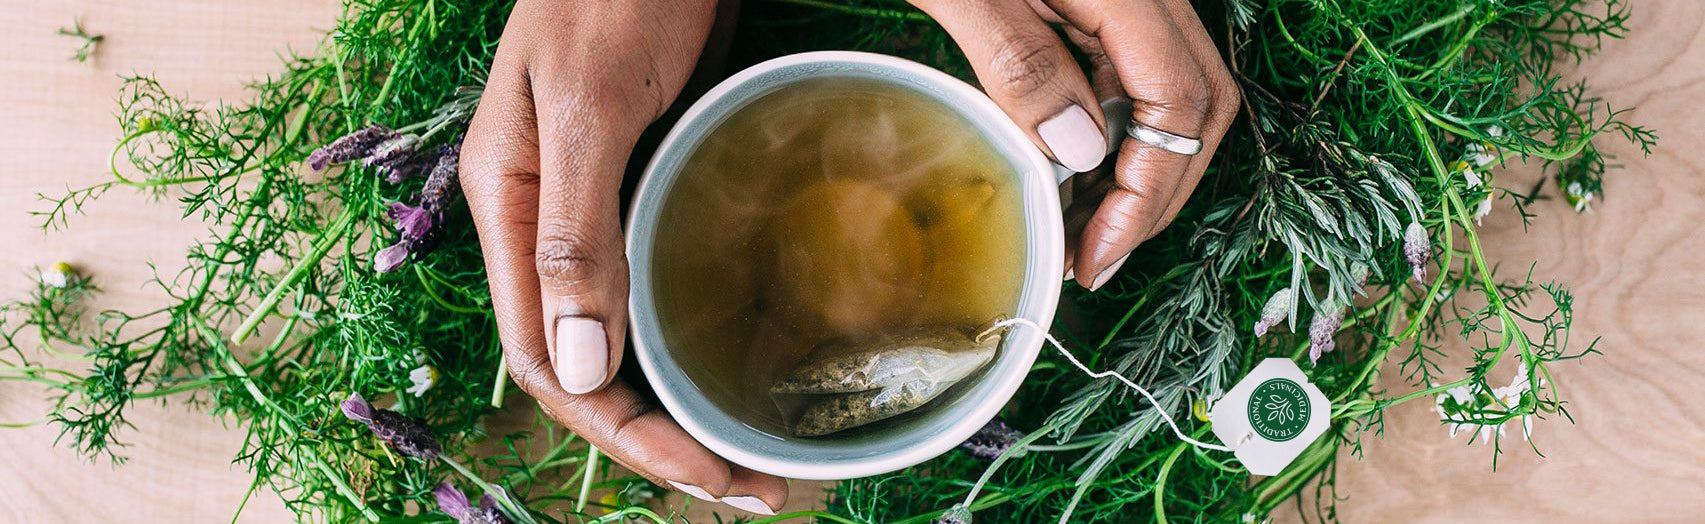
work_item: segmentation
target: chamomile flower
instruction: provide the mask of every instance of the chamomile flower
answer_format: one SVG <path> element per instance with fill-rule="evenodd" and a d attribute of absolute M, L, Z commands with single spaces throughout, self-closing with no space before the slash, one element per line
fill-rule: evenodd
<path fill-rule="evenodd" d="M 432 366 L 427 364 L 423 364 L 411 370 L 409 377 L 412 385 L 404 390 L 408 393 L 418 397 L 422 396 L 435 385 L 439 378 L 439 372 Z"/>
<path fill-rule="evenodd" d="M 1487 198 L 1481 200 L 1477 206 L 1474 213 L 1473 218 L 1477 226 L 1482 224 L 1483 220 L 1492 211 L 1492 197 L 1488 196 Z"/>
<path fill-rule="evenodd" d="M 1592 192 L 1584 189 L 1579 182 L 1572 182 L 1566 187 L 1565 194 L 1565 198 L 1574 208 L 1578 212 L 1585 212 L 1594 196 Z"/>
<path fill-rule="evenodd" d="M 1476 422 L 1476 417 L 1483 413 L 1496 413 L 1514 410 L 1521 406 L 1524 398 L 1533 389 L 1528 377 L 1528 369 L 1524 363 L 1519 366 L 1509 386 L 1494 388 L 1488 391 L 1476 384 L 1453 387 L 1435 396 L 1435 410 L 1447 427 L 1450 437 L 1454 439 L 1461 433 L 1469 433 L 1471 441 L 1477 435 L 1483 443 L 1488 443 L 1495 432 L 1500 438 L 1506 434 L 1504 424 L 1493 425 Z M 1533 414 L 1519 416 L 1524 439 L 1531 439 Z"/>
<path fill-rule="evenodd" d="M 1489 167 L 1499 159 L 1498 154 L 1494 146 L 1484 142 L 1476 142 L 1470 144 L 1465 148 L 1467 153 L 1467 159 L 1473 166 L 1482 168 Z"/>
<path fill-rule="evenodd" d="M 1471 164 L 1467 161 L 1459 160 L 1451 163 L 1450 168 L 1453 173 L 1460 173 L 1467 183 L 1467 187 L 1471 189 L 1481 187 L 1484 182 L 1483 176 L 1476 169 L 1476 164 Z"/>
<path fill-rule="evenodd" d="M 76 277 L 75 269 L 67 263 L 63 262 L 57 262 L 47 269 L 42 271 L 40 275 L 41 282 L 46 285 L 55 288 L 63 289 L 69 286 Z"/>

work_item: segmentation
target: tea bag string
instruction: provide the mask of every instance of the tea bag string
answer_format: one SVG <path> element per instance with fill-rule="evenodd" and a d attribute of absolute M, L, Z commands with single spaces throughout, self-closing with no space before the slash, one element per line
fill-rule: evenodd
<path fill-rule="evenodd" d="M 1082 363 L 1053 336 L 1034 321 L 1020 317 L 1016 317 L 996 322 L 977 336 L 977 341 L 1010 326 L 1026 326 L 1036 330 L 1063 356 L 1076 367 L 1093 378 L 1113 377 L 1144 396 L 1180 440 L 1200 448 L 1224 451 L 1231 451 L 1251 439 L 1254 434 L 1246 434 L 1230 447 L 1198 441 L 1186 435 L 1175 422 L 1165 409 L 1161 408 L 1159 402 L 1149 391 L 1121 374 L 1111 370 L 1095 372 Z"/>

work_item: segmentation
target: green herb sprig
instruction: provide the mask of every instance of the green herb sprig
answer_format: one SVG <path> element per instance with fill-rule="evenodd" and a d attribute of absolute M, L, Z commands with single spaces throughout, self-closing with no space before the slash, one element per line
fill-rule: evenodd
<path fill-rule="evenodd" d="M 77 39 L 80 43 L 69 60 L 81 63 L 86 62 L 92 57 L 97 48 L 105 39 L 104 35 L 90 33 L 84 29 L 81 19 L 75 19 L 72 27 L 67 28 L 63 27 L 57 30 L 57 34 Z"/>
<path fill-rule="evenodd" d="M 1604 39 L 1623 36 L 1629 6 L 1625 0 L 1205 0 L 1195 3 L 1246 95 L 1240 118 L 1182 216 L 1099 293 L 1068 292 L 1076 317 L 1059 334 L 1095 368 L 1116 370 L 1149 388 L 1175 419 L 1203 409 L 1263 357 L 1295 358 L 1333 401 L 1332 428 L 1281 474 L 1254 482 L 1229 454 L 1192 448 L 1162 430 L 1157 406 L 1045 357 L 1004 413 L 1011 425 L 1029 432 L 991 463 L 957 451 L 901 472 L 838 483 L 821 510 L 765 519 L 919 524 L 940 518 L 989 522 L 1255 522 L 1308 486 L 1319 487 L 1311 512 L 1333 520 L 1340 451 L 1359 452 L 1362 435 L 1382 431 L 1384 410 L 1406 401 L 1434 400 L 1446 426 L 1487 435 L 1494 461 L 1506 444 L 1502 426 L 1567 414 L 1549 365 L 1599 352 L 1595 342 L 1570 344 L 1573 298 L 1559 285 L 1499 275 L 1483 253 L 1477 218 L 1487 209 L 1532 218 L 1530 203 L 1560 197 L 1580 209 L 1593 204 L 1607 165 L 1599 140 L 1626 139 L 1646 150 L 1657 138 L 1555 71 L 1559 61 L 1583 59 Z M 640 494 L 661 491 L 638 477 L 617 474 L 596 450 L 535 414 L 518 431 L 504 421 L 505 380 L 478 245 L 465 209 L 453 208 L 439 249 L 396 273 L 377 274 L 369 261 L 392 237 L 384 206 L 419 190 L 419 180 L 392 186 L 360 166 L 314 174 L 301 166 L 312 149 L 372 123 L 421 132 L 436 143 L 453 139 L 488 68 L 511 4 L 450 0 L 351 0 L 326 43 L 313 56 L 290 58 L 281 74 L 255 83 L 246 103 L 206 107 L 182 99 L 147 77 L 127 78 L 119 100 L 124 137 L 113 153 L 111 181 L 45 199 L 44 228 L 66 228 L 81 208 L 115 187 L 166 197 L 212 230 L 186 255 L 186 269 L 153 279 L 168 305 L 152 310 L 87 312 L 84 299 L 97 291 L 90 275 L 49 282 L 0 310 L 0 379 L 36 382 L 56 395 L 48 418 L 79 451 L 120 460 L 128 406 L 149 399 L 188 404 L 233 420 L 248 435 L 237 460 L 256 473 L 251 493 L 264 487 L 282 496 L 303 521 L 441 522 L 431 492 L 445 478 L 488 493 L 500 488 L 541 522 L 677 519 L 648 507 Z M 907 56 L 972 81 L 969 68 L 944 31 L 915 10 L 896 0 L 749 1 L 734 45 L 736 66 L 798 51 L 847 47 Z M 442 462 L 399 458 L 337 409 L 352 392 L 391 404 L 391 409 L 426 420 L 443 445 Z M 1504 161 L 1544 163 L 1549 182 L 1529 189 L 1498 186 L 1495 168 Z M 1447 336 L 1471 342 L 1467 368 L 1446 370 L 1441 348 Z M 423 364 L 440 375 L 421 397 L 403 391 Z M 1402 378 L 1409 388 L 1384 392 L 1381 376 Z M 1523 387 L 1492 385 L 1519 368 Z M 1209 428 L 1198 421 L 1184 431 L 1205 439 Z M 599 500 L 594 491 L 635 495 Z"/>

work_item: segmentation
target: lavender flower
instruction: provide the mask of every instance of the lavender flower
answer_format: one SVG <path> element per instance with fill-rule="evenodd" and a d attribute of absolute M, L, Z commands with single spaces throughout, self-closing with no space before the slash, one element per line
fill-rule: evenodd
<path fill-rule="evenodd" d="M 459 143 L 441 146 L 437 160 L 430 172 L 420 194 L 421 206 L 440 212 L 446 210 L 459 196 Z"/>
<path fill-rule="evenodd" d="M 393 222 L 395 227 L 405 238 L 416 239 L 424 237 L 434 228 L 439 227 L 441 220 L 439 214 L 431 211 L 424 207 L 419 207 L 397 202 L 390 205 L 387 210 L 387 215 Z"/>
<path fill-rule="evenodd" d="M 972 436 L 959 445 L 973 456 L 986 460 L 994 460 L 1024 437 L 1023 433 L 1010 427 L 1000 417 L 992 419 Z"/>
<path fill-rule="evenodd" d="M 1414 277 L 1417 282 L 1424 283 L 1425 266 L 1431 255 L 1431 243 L 1426 229 L 1418 222 L 1411 222 L 1405 231 L 1403 252 L 1408 263 L 1412 268 Z"/>
<path fill-rule="evenodd" d="M 1261 317 L 1252 328 L 1257 338 L 1264 336 L 1267 331 L 1289 317 L 1291 307 L 1295 294 L 1292 288 L 1287 287 L 1275 293 L 1269 298 L 1263 308 Z"/>
<path fill-rule="evenodd" d="M 378 145 L 397 136 L 395 132 L 381 125 L 373 125 L 341 137 L 313 152 L 307 159 L 310 168 L 320 172 L 330 165 L 349 162 L 368 155 Z"/>
<path fill-rule="evenodd" d="M 409 161 L 421 144 L 421 137 L 411 134 L 393 136 L 373 147 L 363 162 L 366 167 L 376 167 L 399 166 Z"/>
<path fill-rule="evenodd" d="M 972 524 L 972 512 L 962 504 L 956 504 L 948 510 L 942 513 L 932 524 Z"/>
<path fill-rule="evenodd" d="M 1309 356 L 1312 363 L 1316 363 L 1322 354 L 1332 352 L 1335 348 L 1334 336 L 1341 326 L 1343 316 L 1346 308 L 1342 305 L 1335 305 L 1328 311 L 1317 310 L 1309 328 L 1310 341 Z"/>
<path fill-rule="evenodd" d="M 430 155 L 413 155 L 402 161 L 383 164 L 376 166 L 377 173 L 389 183 L 399 183 L 431 169 L 436 164 L 436 159 Z"/>
<path fill-rule="evenodd" d="M 394 411 L 383 409 L 376 409 L 359 394 L 355 393 L 341 403 L 341 410 L 347 418 L 367 425 L 379 439 L 403 455 L 424 460 L 433 460 L 439 455 L 440 449 L 439 444 L 421 419 L 400 414 Z"/>
<path fill-rule="evenodd" d="M 459 145 L 452 144 L 443 146 L 438 150 L 437 158 L 420 193 L 416 197 L 417 205 L 410 205 L 399 202 L 391 204 L 386 214 L 392 221 L 400 236 L 394 244 L 379 251 L 375 256 L 375 269 L 381 273 L 393 271 L 410 258 L 419 259 L 434 249 L 441 238 L 446 211 L 459 196 Z"/>
<path fill-rule="evenodd" d="M 453 518 L 460 524 L 507 524 L 511 522 L 497 507 L 495 499 L 489 494 L 482 496 L 477 507 L 473 506 L 465 495 L 451 484 L 447 482 L 441 484 L 433 491 L 440 510 Z"/>
<path fill-rule="evenodd" d="M 1371 266 L 1360 262 L 1353 262 L 1351 268 L 1351 276 L 1355 284 L 1354 294 L 1366 296 L 1366 286 L 1371 276 Z"/>

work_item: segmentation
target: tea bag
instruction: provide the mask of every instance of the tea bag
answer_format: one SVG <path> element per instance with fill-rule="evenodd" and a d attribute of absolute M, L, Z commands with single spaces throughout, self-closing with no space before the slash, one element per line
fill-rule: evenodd
<path fill-rule="evenodd" d="M 992 361 L 999 341 L 997 336 L 979 342 L 961 333 L 934 329 L 907 335 L 857 342 L 831 342 L 817 351 L 838 354 L 811 361 L 783 376 L 771 388 L 772 395 L 810 395 L 814 397 L 791 426 L 796 436 L 820 436 L 867 424 L 911 411 L 926 404 Z"/>

